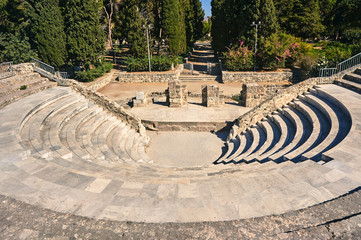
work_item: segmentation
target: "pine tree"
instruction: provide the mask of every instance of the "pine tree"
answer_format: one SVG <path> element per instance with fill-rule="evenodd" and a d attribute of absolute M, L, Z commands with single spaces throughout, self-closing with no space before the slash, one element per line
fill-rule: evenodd
<path fill-rule="evenodd" d="M 184 17 L 183 19 L 180 13 L 181 11 L 179 0 L 163 0 L 162 5 L 162 27 L 166 36 L 168 40 L 170 54 L 175 55 L 185 52 L 186 41 L 183 42 L 183 35 L 181 27 L 184 26 Z"/>
<path fill-rule="evenodd" d="M 59 67 L 65 63 L 67 53 L 66 48 L 66 36 L 64 30 L 64 24 L 59 5 L 59 0 L 30 0 L 29 2 L 32 8 L 30 29 L 31 35 L 31 42 L 34 48 L 38 50 L 38 54 L 41 59 L 48 64 L 53 65 Z"/>
<path fill-rule="evenodd" d="M 98 2 L 95 0 L 89 0 L 85 1 L 81 0 L 62 0 L 64 3 L 64 19 L 67 38 L 67 44 L 68 54 L 70 62 L 76 66 L 87 64 L 96 64 L 99 60 L 99 56 L 104 53 L 105 45 L 105 35 L 101 28 L 99 20 L 100 12 L 100 8 Z"/>
<path fill-rule="evenodd" d="M 318 0 L 276 0 L 276 6 L 278 10 L 278 16 L 280 20 L 282 29 L 296 36 L 306 38 L 319 37 L 325 29 L 321 21 L 320 8 Z"/>

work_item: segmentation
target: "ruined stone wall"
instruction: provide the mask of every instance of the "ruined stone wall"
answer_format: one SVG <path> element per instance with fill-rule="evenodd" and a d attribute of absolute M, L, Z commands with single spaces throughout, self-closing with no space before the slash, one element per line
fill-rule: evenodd
<path fill-rule="evenodd" d="M 20 64 L 12 65 L 12 68 L 15 75 L 22 75 L 34 72 L 34 64 L 32 63 L 24 63 Z"/>
<path fill-rule="evenodd" d="M 110 72 L 92 82 L 88 84 L 87 85 L 88 88 L 95 91 L 105 86 L 116 79 L 118 73 L 115 72 L 115 70 L 111 70 Z"/>
<path fill-rule="evenodd" d="M 159 72 L 154 73 L 156 72 L 148 73 L 150 72 L 138 73 L 131 73 L 125 72 L 117 73 L 115 76 L 115 80 L 120 82 L 129 83 L 136 83 L 157 82 L 168 82 L 174 80 L 178 80 L 180 74 L 183 69 L 183 64 L 179 64 L 176 69 L 170 72 L 163 73 Z"/>
<path fill-rule="evenodd" d="M 242 90 L 240 96 L 239 104 L 246 107 L 256 107 L 268 98 L 272 96 L 281 90 L 289 86 L 290 85 L 281 85 L 277 84 L 263 85 L 262 86 L 257 83 L 247 83 L 242 86 Z"/>
<path fill-rule="evenodd" d="M 237 82 L 240 83 L 249 83 L 270 82 L 282 82 L 291 81 L 293 78 L 293 74 L 291 70 L 283 70 L 285 71 L 275 72 L 238 72 L 226 71 L 222 71 L 222 79 L 223 83 Z"/>
<path fill-rule="evenodd" d="M 70 87 L 84 96 L 89 100 L 93 101 L 96 104 L 108 110 L 114 114 L 129 125 L 143 136 L 145 136 L 145 127 L 141 123 L 141 119 L 132 114 L 127 112 L 124 108 L 114 101 L 111 100 L 105 96 L 100 93 L 88 88 L 74 80 L 68 79 L 67 83 L 69 87 Z"/>

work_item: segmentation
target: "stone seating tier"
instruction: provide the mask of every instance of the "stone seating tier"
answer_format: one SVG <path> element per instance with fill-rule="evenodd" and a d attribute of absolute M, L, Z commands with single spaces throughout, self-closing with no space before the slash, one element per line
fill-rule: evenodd
<path fill-rule="evenodd" d="M 228 142 L 228 152 L 216 162 L 225 164 L 230 163 L 250 162 L 255 161 L 263 162 L 268 161 L 280 162 L 289 160 L 296 162 L 303 160 L 310 159 L 317 161 L 322 161 L 322 153 L 334 147 L 346 137 L 351 126 L 351 121 L 349 113 L 345 110 L 332 103 L 332 96 L 324 97 L 317 88 L 310 93 L 301 96 L 296 100 L 274 113 L 269 118 L 275 125 L 280 133 L 280 138 L 276 140 L 270 139 L 263 142 L 259 140 L 271 137 L 275 138 L 271 134 L 267 135 L 270 131 L 263 131 L 262 127 L 256 126 L 250 128 L 244 133 L 245 137 L 240 136 L 233 140 L 236 144 Z M 270 142 L 276 143 L 270 148 Z M 266 148 L 261 146 L 267 142 Z M 241 149 L 231 149 L 237 147 Z M 261 126 L 265 123 L 260 122 Z M 268 129 L 265 125 L 264 129 Z M 264 152 L 256 152 L 260 150 Z"/>

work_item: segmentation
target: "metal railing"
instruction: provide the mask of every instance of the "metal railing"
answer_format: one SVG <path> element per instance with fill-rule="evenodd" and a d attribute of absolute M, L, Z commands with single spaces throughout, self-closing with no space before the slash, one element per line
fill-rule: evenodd
<path fill-rule="evenodd" d="M 45 71 L 46 73 L 50 73 L 52 78 L 55 80 L 63 79 L 67 79 L 68 78 L 68 74 L 67 72 L 63 72 L 55 71 L 55 69 L 54 67 L 47 64 L 37 59 L 33 58 L 31 58 L 32 62 L 35 66 L 35 70 L 39 70 L 40 68 L 40 74 L 41 72 L 41 71 Z"/>
<path fill-rule="evenodd" d="M 33 58 L 31 58 L 32 62 L 33 64 L 34 62 L 35 67 L 38 68 L 39 68 L 47 72 L 52 74 L 53 76 L 55 73 L 55 68 L 37 59 Z"/>
<path fill-rule="evenodd" d="M 319 73 L 319 77 L 328 77 L 338 73 L 354 66 L 361 64 L 361 53 L 357 53 L 359 54 L 355 55 L 352 57 L 337 64 L 336 68 L 326 68 L 320 69 Z"/>
<path fill-rule="evenodd" d="M 1 63 L 0 66 L 0 79 L 2 79 L 14 76 L 14 72 L 12 66 L 12 62 L 4 62 L 6 63 Z"/>

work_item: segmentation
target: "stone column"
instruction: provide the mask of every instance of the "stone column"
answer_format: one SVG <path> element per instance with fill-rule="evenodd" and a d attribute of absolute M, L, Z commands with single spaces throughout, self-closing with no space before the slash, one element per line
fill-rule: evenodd
<path fill-rule="evenodd" d="M 169 81 L 168 85 L 168 89 L 166 91 L 167 99 L 167 103 L 169 106 L 170 107 L 181 107 L 185 105 L 187 105 L 187 90 L 186 85 L 181 85 L 181 81 L 179 80 L 175 80 L 173 81 Z"/>
<path fill-rule="evenodd" d="M 207 107 L 217 107 L 223 104 L 224 104 L 224 99 L 223 92 L 219 90 L 219 87 L 214 85 L 209 85 L 211 86 L 206 85 L 202 85 L 202 105 L 206 106 Z"/>

